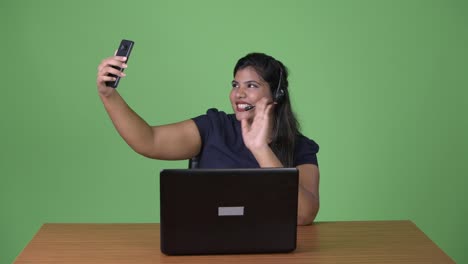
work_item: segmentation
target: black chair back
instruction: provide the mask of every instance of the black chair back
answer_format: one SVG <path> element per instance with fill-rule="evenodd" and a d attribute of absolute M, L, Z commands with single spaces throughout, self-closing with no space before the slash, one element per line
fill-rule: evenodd
<path fill-rule="evenodd" d="M 199 158 L 198 156 L 194 156 L 196 157 L 191 157 L 193 158 L 189 159 L 189 163 L 188 168 L 190 169 L 194 169 L 199 168 L 199 163 L 198 165 Z"/>

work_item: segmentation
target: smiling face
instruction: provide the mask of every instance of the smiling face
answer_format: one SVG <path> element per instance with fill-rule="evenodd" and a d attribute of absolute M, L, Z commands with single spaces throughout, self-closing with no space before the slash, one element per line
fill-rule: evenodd
<path fill-rule="evenodd" d="M 246 119 L 252 121 L 255 114 L 255 108 L 247 111 L 244 109 L 248 106 L 255 106 L 257 102 L 261 99 L 266 97 L 268 101 L 272 101 L 272 95 L 268 83 L 262 79 L 262 78 L 251 66 L 241 69 L 236 72 L 234 80 L 232 82 L 232 89 L 230 95 L 230 100 L 237 119 L 238 120 Z"/>

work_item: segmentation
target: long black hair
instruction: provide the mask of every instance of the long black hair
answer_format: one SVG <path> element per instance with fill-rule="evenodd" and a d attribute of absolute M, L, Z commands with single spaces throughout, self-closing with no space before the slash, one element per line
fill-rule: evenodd
<path fill-rule="evenodd" d="M 299 134 L 299 124 L 292 110 L 288 89 L 288 71 L 283 63 L 270 56 L 263 53 L 251 53 L 238 60 L 234 68 L 234 77 L 238 70 L 248 67 L 252 67 L 261 78 L 268 83 L 273 97 L 278 93 L 282 93 L 281 99 L 277 103 L 274 108 L 273 125 L 273 137 L 270 146 L 279 159 L 282 163 L 284 167 L 294 167 L 294 156 L 296 139 Z"/>

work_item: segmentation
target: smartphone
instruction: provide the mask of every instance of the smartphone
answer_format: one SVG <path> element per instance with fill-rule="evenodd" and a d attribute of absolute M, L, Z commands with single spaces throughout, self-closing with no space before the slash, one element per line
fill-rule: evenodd
<path fill-rule="evenodd" d="M 134 45 L 134 41 L 123 39 L 125 40 L 122 40 L 119 46 L 117 51 L 116 56 L 122 56 L 127 57 L 127 59 L 124 63 L 128 63 L 128 62 L 132 49 Z M 110 81 L 106 82 L 107 87 L 117 88 L 118 85 L 120 80 L 120 76 L 117 76 L 113 74 L 109 74 L 108 76 L 111 76 L 116 78 L 116 80 L 114 81 Z M 114 68 L 123 72 L 124 69 L 116 66 L 111 66 Z"/>

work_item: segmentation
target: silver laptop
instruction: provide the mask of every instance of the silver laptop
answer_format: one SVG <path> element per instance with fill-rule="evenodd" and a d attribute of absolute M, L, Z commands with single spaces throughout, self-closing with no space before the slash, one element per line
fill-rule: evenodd
<path fill-rule="evenodd" d="M 297 214 L 298 192 L 298 170 L 294 168 L 280 168 L 262 169 L 170 169 L 162 170 L 160 174 L 160 207 L 161 251 L 168 255 L 223 254 L 292 252 L 296 247 Z"/>

